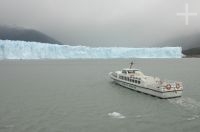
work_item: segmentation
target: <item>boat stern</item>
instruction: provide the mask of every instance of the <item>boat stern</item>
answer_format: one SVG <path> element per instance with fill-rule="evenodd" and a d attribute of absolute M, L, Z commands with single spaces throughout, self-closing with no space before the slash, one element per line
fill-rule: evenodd
<path fill-rule="evenodd" d="M 170 98 L 181 97 L 182 96 L 183 88 L 182 82 L 173 82 L 169 83 L 165 82 L 166 83 L 162 84 L 162 93 L 161 98 Z"/>

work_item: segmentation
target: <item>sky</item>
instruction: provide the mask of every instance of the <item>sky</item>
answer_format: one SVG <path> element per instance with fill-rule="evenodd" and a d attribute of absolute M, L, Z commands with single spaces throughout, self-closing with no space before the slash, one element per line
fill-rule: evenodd
<path fill-rule="evenodd" d="M 147 47 L 159 45 L 168 40 L 181 36 L 199 33 L 200 31 L 200 0 L 0 0 L 0 25 L 16 26 L 38 30 L 66 44 L 73 45 L 102 46 L 114 46 L 137 47 Z M 185 5 L 187 2 L 189 6 L 189 12 L 197 13 L 197 16 L 189 16 L 189 25 L 185 25 L 185 17 L 181 16 L 177 16 L 177 13 L 181 13 L 185 12 Z M 178 42 L 175 46 L 179 46 Z"/>

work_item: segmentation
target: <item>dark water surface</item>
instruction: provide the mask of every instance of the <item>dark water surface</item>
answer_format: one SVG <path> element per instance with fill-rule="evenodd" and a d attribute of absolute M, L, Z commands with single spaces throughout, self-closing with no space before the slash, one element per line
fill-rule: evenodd
<path fill-rule="evenodd" d="M 170 99 L 166 100 L 153 97 L 124 88 L 115 84 L 109 79 L 108 74 L 111 71 L 119 70 L 122 68 L 128 67 L 131 60 L 127 59 L 95 60 L 62 60 L 18 61 L 14 60 L 0 61 L 0 132 L 134 132 L 167 132 L 171 131 L 182 132 L 200 132 L 200 126 L 200 59 L 193 59 L 185 58 L 183 59 L 135 59 L 136 67 L 140 69 L 146 74 L 160 77 L 164 79 L 178 80 L 183 82 L 184 88 L 183 97 L 175 99 Z M 117 112 L 122 114 L 126 118 L 119 118 L 107 115 L 113 112 Z"/>

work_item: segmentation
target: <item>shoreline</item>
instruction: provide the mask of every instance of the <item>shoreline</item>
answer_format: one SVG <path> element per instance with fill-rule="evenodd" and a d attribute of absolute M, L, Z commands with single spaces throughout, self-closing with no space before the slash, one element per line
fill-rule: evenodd
<path fill-rule="evenodd" d="M 182 57 L 183 58 L 200 58 L 200 55 L 184 55 L 186 56 Z"/>

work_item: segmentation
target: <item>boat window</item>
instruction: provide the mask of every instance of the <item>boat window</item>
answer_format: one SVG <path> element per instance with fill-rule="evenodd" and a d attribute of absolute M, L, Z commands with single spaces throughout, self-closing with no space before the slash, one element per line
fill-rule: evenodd
<path fill-rule="evenodd" d="M 129 70 L 128 73 L 130 74 L 131 73 L 135 73 L 135 71 L 131 70 Z"/>
<path fill-rule="evenodd" d="M 135 79 L 135 83 L 138 83 L 137 79 L 136 81 Z"/>
<path fill-rule="evenodd" d="M 126 71 L 124 70 L 122 70 L 122 73 L 126 74 Z"/>
<path fill-rule="evenodd" d="M 140 84 L 140 81 L 138 81 L 138 84 Z"/>

